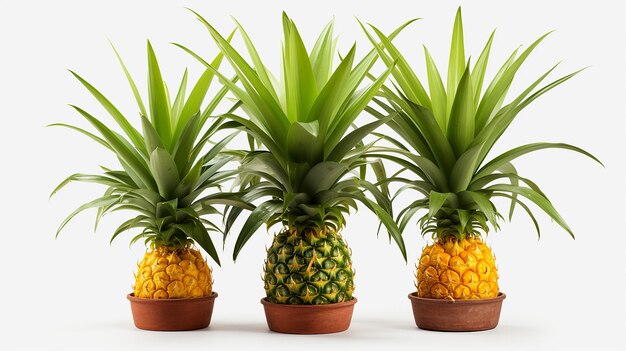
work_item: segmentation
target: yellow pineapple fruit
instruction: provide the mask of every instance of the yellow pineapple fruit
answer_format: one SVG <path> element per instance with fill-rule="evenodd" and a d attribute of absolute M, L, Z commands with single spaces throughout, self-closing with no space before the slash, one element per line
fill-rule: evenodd
<path fill-rule="evenodd" d="M 57 231 L 57 235 L 74 216 L 87 209 L 97 208 L 96 225 L 106 213 L 128 209 L 133 215 L 116 228 L 110 242 L 123 233 L 138 230 L 130 244 L 142 240 L 148 249 L 138 268 L 133 295 L 139 298 L 162 299 L 192 298 L 212 295 L 212 271 L 196 247 L 201 248 L 219 265 L 220 261 L 214 244 L 209 232 L 221 232 L 220 228 L 204 216 L 221 213 L 215 206 L 224 205 L 251 210 L 255 207 L 243 200 L 235 193 L 221 192 L 221 184 L 234 178 L 230 171 L 221 170 L 223 166 L 238 159 L 238 155 L 225 153 L 223 149 L 235 134 L 213 143 L 214 133 L 220 131 L 223 120 L 210 118 L 214 107 L 200 108 L 213 74 L 209 69 L 204 73 L 189 96 L 185 98 L 187 72 L 183 78 L 178 92 L 170 94 L 164 81 L 152 46 L 148 42 L 148 57 L 150 102 L 148 111 L 140 100 L 131 77 L 125 72 L 139 102 L 142 135 L 110 102 L 88 82 L 76 73 L 71 72 L 108 110 L 125 132 L 124 136 L 112 130 L 100 120 L 79 107 L 73 106 L 102 136 L 83 131 L 115 154 L 120 163 L 117 169 L 102 167 L 103 172 L 96 174 L 73 174 L 55 187 L 54 194 L 72 181 L 96 183 L 107 186 L 104 195 L 81 206 L 64 220 Z M 222 54 L 212 61 L 218 68 Z M 169 101 L 169 95 L 177 97 L 173 105 Z M 56 124 L 74 129 L 78 128 L 65 124 Z M 212 100 L 217 103 L 221 97 Z"/>
<path fill-rule="evenodd" d="M 493 298 L 497 296 L 499 290 L 497 281 L 498 275 L 494 257 L 489 247 L 480 238 L 471 238 L 458 240 L 454 237 L 448 237 L 424 248 L 417 269 L 417 296 L 426 298 L 475 299 Z"/>
<path fill-rule="evenodd" d="M 168 299 L 166 298 L 192 298 L 212 295 L 212 271 L 199 251 L 189 248 L 173 250 L 167 247 L 159 247 L 146 253 L 143 259 L 138 265 L 138 271 L 134 288 L 134 296 L 141 298 Z"/>
<path fill-rule="evenodd" d="M 417 268 L 417 297 L 440 299 L 485 299 L 498 297 L 498 276 L 493 255 L 482 239 L 491 229 L 499 230 L 499 221 L 505 219 L 493 200 L 497 198 L 510 202 L 508 220 L 512 219 L 515 208 L 521 208 L 529 215 L 539 235 L 539 224 L 528 203 L 532 203 L 547 214 L 573 237 L 573 232 L 544 193 L 533 181 L 520 175 L 512 162 L 518 157 L 543 149 L 564 149 L 582 154 L 602 164 L 597 158 L 583 149 L 568 144 L 539 142 L 521 145 L 499 154 L 493 154 L 498 147 L 493 147 L 522 110 L 540 96 L 576 75 L 580 70 L 564 76 L 538 89 L 552 69 L 537 79 L 513 99 L 506 96 L 518 70 L 526 59 L 546 36 L 542 36 L 520 53 L 514 52 L 491 81 L 485 80 L 493 36 L 489 38 L 483 50 L 476 60 L 468 60 L 465 55 L 462 16 L 459 7 L 454 23 L 447 78 L 447 82 L 442 79 L 439 69 L 426 47 L 425 52 L 427 79 L 419 79 L 420 75 L 408 65 L 408 60 L 384 33 L 371 25 L 374 33 L 364 26 L 364 30 L 380 57 L 392 72 L 394 87 L 382 87 L 380 96 L 367 111 L 379 120 L 389 118 L 388 125 L 400 138 L 387 135 L 381 136 L 394 147 L 376 147 L 376 156 L 393 162 L 412 175 L 392 176 L 393 182 L 404 183 L 390 199 L 396 199 L 400 193 L 408 190 L 419 193 L 418 197 L 399 212 L 396 221 L 402 233 L 415 215 L 420 214 L 419 227 L 423 236 L 432 238 L 434 243 L 425 248 Z M 428 81 L 427 91 L 420 81 Z"/>

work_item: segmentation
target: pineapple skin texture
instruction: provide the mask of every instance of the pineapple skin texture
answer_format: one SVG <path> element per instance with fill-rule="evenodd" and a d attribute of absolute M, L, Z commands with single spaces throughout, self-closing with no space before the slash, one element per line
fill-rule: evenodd
<path fill-rule="evenodd" d="M 146 252 L 138 267 L 134 288 L 134 295 L 139 298 L 160 299 L 193 298 L 208 296 L 212 294 L 212 271 L 199 251 L 189 248 L 173 250 L 167 247 L 159 247 Z"/>
<path fill-rule="evenodd" d="M 440 240 L 424 248 L 417 269 L 417 297 L 441 299 L 484 299 L 497 297 L 499 291 L 498 282 L 498 275 L 494 257 L 490 248 L 481 239 L 475 238 L 459 240 L 453 238 L 445 240 Z"/>
<path fill-rule="evenodd" d="M 345 242 L 340 235 L 329 229 L 318 231 L 311 229 L 305 229 L 303 234 L 298 233 L 297 229 L 293 228 L 284 230 L 275 235 L 272 246 L 267 250 L 267 258 L 264 269 L 264 286 L 267 297 L 272 303 L 309 305 L 337 303 L 351 300 L 354 289 L 354 271 L 352 267 L 351 252 Z"/>

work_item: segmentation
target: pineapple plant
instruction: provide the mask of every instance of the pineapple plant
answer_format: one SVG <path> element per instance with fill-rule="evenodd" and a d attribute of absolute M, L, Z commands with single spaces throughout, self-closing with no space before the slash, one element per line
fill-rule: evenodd
<path fill-rule="evenodd" d="M 231 113 L 224 116 L 228 127 L 244 130 L 263 147 L 256 149 L 253 141 L 251 150 L 242 160 L 238 182 L 245 201 L 259 203 L 248 215 L 235 241 L 233 259 L 237 257 L 248 240 L 262 224 L 282 226 L 267 251 L 264 273 L 264 285 L 268 301 L 275 304 L 300 305 L 319 305 L 345 302 L 353 299 L 354 275 L 349 248 L 340 233 L 345 226 L 347 214 L 360 203 L 379 216 L 390 237 L 397 241 L 404 255 L 404 244 L 392 216 L 389 197 L 364 177 L 366 166 L 371 165 L 376 174 L 382 174 L 381 162 L 368 157 L 373 143 L 365 143 L 362 139 L 388 120 L 384 118 L 357 127 L 352 124 L 378 91 L 389 74 L 388 70 L 366 87 L 358 89 L 378 57 L 374 49 L 355 65 L 356 47 L 352 47 L 337 66 L 333 68 L 336 40 L 333 36 L 333 22 L 329 23 L 322 31 L 311 51 L 307 50 L 293 20 L 283 13 L 282 79 L 276 79 L 264 64 L 247 32 L 238 22 L 238 30 L 246 46 L 250 60 L 246 60 L 219 32 L 200 15 L 196 14 L 233 68 L 241 85 L 236 84 L 189 49 L 182 47 L 216 73 L 239 101 L 248 118 Z M 225 217 L 227 234 L 241 213 L 241 209 L 231 207 Z M 396 36 L 403 26 L 390 36 Z"/>
<path fill-rule="evenodd" d="M 518 157 L 543 149 L 566 149 L 585 155 L 600 163 L 593 155 L 575 146 L 563 143 L 538 142 L 519 146 L 489 159 L 487 157 L 495 144 L 520 112 L 532 102 L 547 92 L 576 75 L 579 71 L 563 76 L 538 89 L 539 85 L 557 66 L 551 68 L 513 99 L 505 104 L 507 94 L 518 71 L 526 59 L 548 34 L 542 36 L 521 52 L 515 49 L 490 82 L 486 83 L 485 76 L 494 34 L 490 36 L 484 48 L 473 64 L 465 56 L 461 9 L 459 8 L 454 22 L 446 85 L 428 49 L 424 47 L 428 85 L 426 89 L 397 47 L 376 26 L 361 26 L 383 61 L 388 67 L 394 80 L 394 89 L 384 86 L 367 111 L 381 120 L 392 114 L 397 116 L 387 123 L 403 141 L 381 134 L 391 146 L 379 146 L 370 154 L 397 163 L 408 176 L 397 174 L 392 179 L 402 184 L 395 196 L 404 191 L 414 191 L 422 195 L 400 212 L 396 219 L 400 230 L 404 231 L 414 215 L 421 211 L 422 215 L 418 222 L 423 235 L 431 236 L 433 241 L 424 248 L 417 267 L 416 280 L 416 297 L 453 300 L 494 299 L 499 295 L 498 274 L 493 253 L 483 239 L 491 228 L 499 230 L 499 222 L 505 218 L 493 202 L 494 198 L 503 198 L 510 203 L 508 215 L 510 221 L 516 207 L 521 207 L 531 218 L 539 235 L 541 230 L 528 202 L 537 206 L 573 237 L 573 232 L 535 182 L 520 175 L 512 162 Z"/>
<path fill-rule="evenodd" d="M 172 102 L 153 49 L 148 41 L 148 85 L 149 99 L 147 109 L 132 77 L 115 49 L 115 53 L 124 72 L 138 106 L 142 133 L 101 93 L 77 73 L 71 72 L 112 117 L 124 134 L 115 131 L 103 121 L 77 106 L 71 106 L 93 126 L 99 135 L 79 127 L 63 123 L 52 124 L 80 132 L 111 151 L 119 161 L 119 169 L 102 167 L 102 172 L 95 174 L 73 174 L 58 185 L 52 195 L 72 181 L 95 183 L 106 187 L 102 196 L 79 207 L 62 222 L 57 232 L 57 236 L 71 219 L 83 210 L 96 208 L 96 230 L 101 217 L 110 212 L 124 210 L 134 214 L 120 225 L 111 236 L 111 242 L 121 234 L 131 230 L 139 231 L 130 242 L 143 241 L 148 249 L 139 264 L 133 289 L 134 297 L 142 299 L 180 299 L 213 296 L 212 271 L 196 244 L 201 248 L 219 265 L 220 261 L 209 232 L 221 232 L 219 227 L 203 216 L 221 213 L 215 205 L 231 205 L 252 208 L 236 194 L 221 192 L 221 185 L 234 176 L 235 172 L 222 170 L 225 164 L 236 160 L 236 152 L 225 152 L 224 147 L 235 135 L 230 135 L 217 142 L 213 141 L 223 122 L 223 118 L 214 119 L 211 115 L 228 90 L 223 88 L 214 96 L 205 109 L 200 108 L 215 76 L 211 70 L 205 70 L 186 98 L 187 69 Z M 218 67 L 224 56 L 220 54 L 211 63 Z M 211 148 L 204 147 L 211 142 Z"/>

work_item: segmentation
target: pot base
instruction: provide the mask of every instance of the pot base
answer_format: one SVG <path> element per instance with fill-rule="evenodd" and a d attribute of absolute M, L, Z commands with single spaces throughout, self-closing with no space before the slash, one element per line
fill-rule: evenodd
<path fill-rule="evenodd" d="M 279 304 L 270 302 L 266 297 L 260 300 L 264 307 L 267 322 L 269 329 L 275 332 L 293 334 L 325 334 L 341 332 L 349 329 L 355 303 L 358 302 L 356 298 L 346 302 L 320 305 L 299 305 Z"/>
<path fill-rule="evenodd" d="M 507 297 L 505 294 L 500 292 L 496 298 L 476 300 L 456 300 L 423 298 L 417 297 L 416 293 L 412 293 L 408 295 L 411 302 L 416 325 L 422 329 L 440 331 L 474 331 L 489 330 L 495 328 L 498 324 L 503 300 Z"/>
<path fill-rule="evenodd" d="M 133 293 L 126 295 L 130 302 L 135 326 L 140 329 L 156 331 L 177 331 L 201 329 L 208 327 L 210 323 L 215 300 L 218 294 L 214 292 L 209 296 L 198 298 L 170 299 L 154 299 L 136 298 Z"/>

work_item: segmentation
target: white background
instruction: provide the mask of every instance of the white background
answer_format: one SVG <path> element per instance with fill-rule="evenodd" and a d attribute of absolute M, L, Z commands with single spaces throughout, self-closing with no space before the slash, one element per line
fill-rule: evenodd
<path fill-rule="evenodd" d="M 559 1 L 312 1 L 106 1 L 0 1 L 1 182 L 2 264 L 0 287 L 0 339 L 8 349 L 133 349 L 138 350 L 205 349 L 222 350 L 254 348 L 280 350 L 349 349 L 615 349 L 624 347 L 625 280 L 624 185 L 624 61 L 625 9 L 618 1 L 594 2 Z M 494 151 L 536 141 L 561 141 L 581 146 L 598 156 L 606 165 L 605 169 L 579 155 L 563 151 L 542 151 L 516 161 L 519 172 L 539 183 L 578 235 L 575 241 L 543 214 L 538 214 L 544 234 L 539 242 L 531 223 L 521 211 L 488 239 L 498 259 L 501 290 L 507 293 L 498 329 L 477 333 L 438 333 L 415 329 L 407 294 L 414 289 L 413 267 L 425 242 L 416 229 L 407 231 L 408 265 L 384 235 L 376 239 L 374 216 L 363 210 L 351 216 L 344 234 L 354 251 L 358 302 L 349 332 L 324 336 L 292 336 L 267 332 L 260 300 L 264 293 L 260 276 L 265 248 L 272 238 L 261 229 L 245 247 L 236 265 L 230 259 L 233 240 L 226 242 L 222 267 L 215 267 L 215 289 L 220 293 L 210 329 L 195 332 L 163 333 L 139 331 L 133 326 L 126 295 L 130 290 L 133 271 L 144 250 L 141 244 L 130 249 L 123 239 L 108 246 L 109 235 L 122 217 L 113 215 L 105 219 L 98 232 L 93 234 L 93 212 L 77 217 L 55 241 L 55 228 L 71 210 L 102 192 L 97 186 L 74 184 L 49 201 L 47 196 L 57 183 L 71 173 L 96 171 L 99 164 L 115 166 L 114 159 L 100 146 L 71 131 L 44 127 L 56 121 L 87 126 L 66 104 L 74 103 L 104 118 L 105 113 L 65 69 L 74 68 L 108 96 L 128 116 L 137 116 L 134 101 L 106 39 L 113 40 L 145 94 L 145 39 L 151 38 L 171 87 L 176 86 L 185 66 L 190 66 L 191 77 L 198 77 L 201 67 L 169 42 L 182 42 L 208 56 L 218 53 L 207 32 L 184 7 L 194 7 L 224 33 L 234 28 L 229 15 L 237 17 L 249 31 L 266 61 L 278 63 L 281 9 L 294 18 L 309 45 L 324 24 L 334 15 L 343 53 L 356 39 L 362 54 L 369 45 L 353 16 L 376 24 L 387 32 L 411 17 L 424 17 L 399 37 L 396 42 L 420 73 L 424 66 L 421 44 L 427 44 L 443 71 L 446 66 L 453 15 L 462 2 L 468 53 L 476 57 L 492 29 L 498 27 L 492 55 L 492 71 L 517 45 L 528 44 L 548 30 L 557 29 L 529 60 L 513 90 L 517 91 L 559 60 L 564 60 L 556 75 L 589 65 L 593 67 L 537 101 L 520 115 Z"/>

